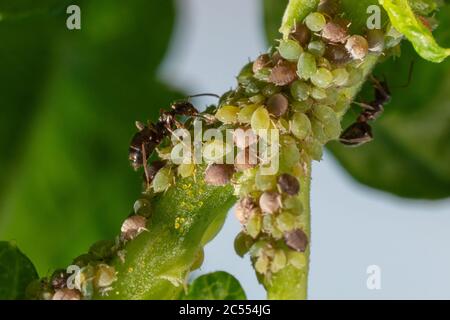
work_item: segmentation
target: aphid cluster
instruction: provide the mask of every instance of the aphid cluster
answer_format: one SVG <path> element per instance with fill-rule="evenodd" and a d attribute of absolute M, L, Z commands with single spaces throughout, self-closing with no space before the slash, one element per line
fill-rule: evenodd
<path fill-rule="evenodd" d="M 113 283 L 117 280 L 117 273 L 115 269 L 111 264 L 112 260 L 117 259 L 123 262 L 126 256 L 125 244 L 145 231 L 151 215 L 150 200 L 145 194 L 142 199 L 137 200 L 134 205 L 133 213 L 126 218 L 121 227 L 121 234 L 114 240 L 102 240 L 95 243 L 90 247 L 88 253 L 80 255 L 73 260 L 71 264 L 74 268 L 65 270 L 65 269 L 56 270 L 52 275 L 33 282 L 27 287 L 27 297 L 31 299 L 48 300 L 86 300 L 90 299 L 95 295 L 107 295 L 112 288 Z"/>
<path fill-rule="evenodd" d="M 374 120 L 382 111 L 390 96 L 386 83 L 375 81 L 375 98 L 371 103 L 361 104 L 363 109 L 356 122 L 341 134 L 340 118 L 351 101 L 353 87 L 363 81 L 363 65 L 368 55 L 384 55 L 397 46 L 403 36 L 390 26 L 385 30 L 369 30 L 363 35 L 349 33 L 351 23 L 340 14 L 340 0 L 322 0 L 317 10 L 295 25 L 289 36 L 279 41 L 278 45 L 245 66 L 237 76 L 238 86 L 221 97 L 217 107 L 213 106 L 201 113 L 187 100 L 174 103 L 169 111 L 162 111 L 156 123 L 135 123 L 139 131 L 133 137 L 129 147 L 129 159 L 134 169 L 144 168 L 145 189 L 142 198 L 135 203 L 133 212 L 123 223 L 120 236 L 114 241 L 102 241 L 93 245 L 87 254 L 77 257 L 72 263 L 80 268 L 75 279 L 74 288 L 67 288 L 68 273 L 64 270 L 58 270 L 50 276 L 30 285 L 28 297 L 42 299 L 89 299 L 95 294 L 107 294 L 118 275 L 111 265 L 112 259 L 126 260 L 125 244 L 147 230 L 151 213 L 151 197 L 170 188 L 178 176 L 182 178 L 194 177 L 198 165 L 193 163 L 174 164 L 170 156 L 175 143 L 171 140 L 174 129 L 183 128 L 192 131 L 193 121 L 199 118 L 207 127 L 242 129 L 235 131 L 233 137 L 237 152 L 234 164 L 223 164 L 211 158 L 204 172 L 204 182 L 212 187 L 232 183 L 239 200 L 235 213 L 243 228 L 235 240 L 235 250 L 241 257 L 248 252 L 258 273 L 267 279 L 289 265 L 302 270 L 306 265 L 309 242 L 308 217 L 304 213 L 302 198 L 302 187 L 309 175 L 309 161 L 321 159 L 324 144 L 333 139 L 349 145 L 358 145 L 371 140 L 372 134 L 368 122 Z M 266 137 L 258 136 L 261 129 L 276 129 L 279 134 L 279 171 L 270 175 L 265 174 L 260 159 L 250 152 L 250 148 Z M 174 230 L 183 230 L 184 217 L 174 219 Z M 201 250 L 191 268 L 199 268 L 204 258 Z M 207 148 L 217 142 L 213 141 L 201 146 Z"/>
<path fill-rule="evenodd" d="M 241 168 L 235 165 L 235 173 L 231 176 L 231 170 L 223 170 L 224 181 L 232 181 L 240 200 L 236 208 L 236 216 L 244 228 L 234 241 L 237 254 L 250 253 L 256 270 L 267 278 L 289 264 L 298 268 L 304 268 L 309 243 L 306 217 L 302 215 L 301 178 L 307 176 L 307 163 L 311 160 L 321 160 L 323 145 L 329 141 L 339 139 L 341 133 L 340 116 L 350 101 L 350 89 L 363 80 L 362 66 L 368 54 L 379 54 L 385 49 L 383 31 L 357 35 L 349 33 L 350 22 L 338 15 L 339 1 L 322 1 L 318 11 L 310 14 L 303 21 L 299 21 L 288 38 L 280 40 L 278 46 L 263 54 L 243 68 L 238 77 L 239 86 L 222 97 L 215 117 L 225 124 L 240 128 L 251 128 L 255 134 L 255 141 L 262 137 L 257 136 L 259 129 L 278 129 L 280 134 L 280 169 L 275 175 L 263 175 L 260 165 Z M 368 117 L 376 115 L 367 108 L 360 117 L 359 123 L 363 122 L 363 114 Z M 244 144 L 240 148 L 243 153 L 249 146 Z M 376 100 L 377 107 L 386 101 Z"/>

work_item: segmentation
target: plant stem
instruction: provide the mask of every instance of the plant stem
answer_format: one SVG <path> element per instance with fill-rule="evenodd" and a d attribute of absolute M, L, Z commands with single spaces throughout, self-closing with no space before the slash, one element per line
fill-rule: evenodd
<path fill-rule="evenodd" d="M 319 3 L 319 0 L 290 0 L 283 17 L 281 26 L 279 30 L 282 34 L 284 39 L 287 39 L 290 33 L 293 29 L 296 22 L 301 21 L 311 12 L 316 9 Z"/>

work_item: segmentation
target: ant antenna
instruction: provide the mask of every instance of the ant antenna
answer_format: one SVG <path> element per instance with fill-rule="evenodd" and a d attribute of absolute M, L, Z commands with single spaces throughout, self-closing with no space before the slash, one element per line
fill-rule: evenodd
<path fill-rule="evenodd" d="M 408 77 L 407 83 L 403 85 L 394 87 L 395 88 L 405 88 L 409 86 L 411 82 L 414 68 L 414 65 L 415 61 L 413 60 L 411 60 L 409 68 Z"/>
<path fill-rule="evenodd" d="M 188 98 L 192 98 L 206 96 L 214 97 L 219 99 L 220 97 L 219 95 L 211 93 L 204 93 L 200 94 L 192 95 L 188 96 Z"/>

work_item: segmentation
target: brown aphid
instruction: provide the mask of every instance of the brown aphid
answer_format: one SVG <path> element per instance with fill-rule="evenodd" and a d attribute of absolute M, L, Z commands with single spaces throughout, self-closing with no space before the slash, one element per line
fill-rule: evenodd
<path fill-rule="evenodd" d="M 205 174 L 205 182 L 210 185 L 217 186 L 221 186 L 227 184 L 230 180 L 234 172 L 234 167 L 233 165 L 225 164 L 212 164 L 206 169 Z"/>
<path fill-rule="evenodd" d="M 239 151 L 235 159 L 235 169 L 238 171 L 242 171 L 253 168 L 257 165 L 258 161 L 256 153 L 256 148 L 246 148 L 246 149 Z"/>
<path fill-rule="evenodd" d="M 348 37 L 347 30 L 347 28 L 340 23 L 339 23 L 335 21 L 331 21 L 333 22 L 328 22 L 322 30 L 321 33 L 322 38 L 330 42 L 337 43 L 345 43 Z"/>
<path fill-rule="evenodd" d="M 325 14 L 329 16 L 334 16 L 339 13 L 339 10 L 341 5 L 341 1 L 339 0 L 321 0 L 318 7 L 317 11 L 321 13 Z"/>
<path fill-rule="evenodd" d="M 51 284 L 52 286 L 55 290 L 64 288 L 67 286 L 67 282 L 68 276 L 64 269 L 59 269 L 54 272 L 51 277 Z"/>
<path fill-rule="evenodd" d="M 363 37 L 359 35 L 354 35 L 349 38 L 348 39 L 345 45 L 345 47 L 350 54 L 353 59 L 360 60 L 364 59 L 368 53 L 369 47 L 367 40 Z"/>
<path fill-rule="evenodd" d="M 123 222 L 123 223 L 121 227 L 121 238 L 125 240 L 131 240 L 135 238 L 141 233 L 148 230 L 146 228 L 147 220 L 145 217 L 138 215 L 133 215 L 129 217 Z"/>
<path fill-rule="evenodd" d="M 297 23 L 294 29 L 290 34 L 290 38 L 297 41 L 302 47 L 306 47 L 309 42 L 310 42 L 311 38 L 311 32 L 304 23 Z"/>
<path fill-rule="evenodd" d="M 271 71 L 269 78 L 269 82 L 273 83 L 278 86 L 283 86 L 288 85 L 297 79 L 298 77 L 296 70 L 296 65 L 285 60 L 280 60 L 277 64 Z"/>
<path fill-rule="evenodd" d="M 65 288 L 57 290 L 56 291 L 51 299 L 53 300 L 81 300 L 81 294 L 78 290 L 72 289 Z"/>
<path fill-rule="evenodd" d="M 308 238 L 306 234 L 300 229 L 294 229 L 296 230 L 289 231 L 284 233 L 284 239 L 287 246 L 293 250 L 300 252 L 304 252 L 306 249 L 308 245 Z"/>
<path fill-rule="evenodd" d="M 338 44 L 330 44 L 326 46 L 324 57 L 332 63 L 335 64 L 340 65 L 345 64 L 351 61 L 352 61 L 352 59 L 350 55 L 346 49 L 344 45 Z"/>
<path fill-rule="evenodd" d="M 243 225 L 245 225 L 250 217 L 258 210 L 257 204 L 255 202 L 253 198 L 249 197 L 243 197 L 238 203 L 235 210 L 235 215 L 239 222 Z"/>
<path fill-rule="evenodd" d="M 253 72 L 256 73 L 260 71 L 262 69 L 267 67 L 271 65 L 271 59 L 269 55 L 267 54 L 262 54 L 254 61 L 253 66 Z"/>
<path fill-rule="evenodd" d="M 268 110 L 270 114 L 274 115 L 276 117 L 280 117 L 284 115 L 287 112 L 289 104 L 288 98 L 283 94 L 281 92 L 270 97 L 267 102 L 267 110 Z"/>
<path fill-rule="evenodd" d="M 291 196 L 297 195 L 299 193 L 300 189 L 300 185 L 297 178 L 289 174 L 283 174 L 278 177 L 277 182 L 278 186 L 282 192 L 283 192 Z"/>
<path fill-rule="evenodd" d="M 279 210 L 281 207 L 281 197 L 279 193 L 275 192 L 267 191 L 262 194 L 259 200 L 259 204 L 262 211 L 262 212 L 272 214 Z"/>
<path fill-rule="evenodd" d="M 254 132 L 250 127 L 245 128 L 244 126 L 243 128 L 239 128 L 234 130 L 233 133 L 233 140 L 237 147 L 242 150 L 256 143 L 257 143 L 258 139 L 257 135 Z"/>

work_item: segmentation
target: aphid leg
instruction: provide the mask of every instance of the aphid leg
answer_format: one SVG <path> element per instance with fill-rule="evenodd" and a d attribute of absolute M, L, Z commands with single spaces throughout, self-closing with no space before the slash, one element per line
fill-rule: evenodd
<path fill-rule="evenodd" d="M 383 100 L 388 101 L 390 100 L 391 96 L 389 90 L 388 83 L 386 77 L 387 76 L 383 76 L 384 79 L 382 83 L 376 78 L 372 75 L 370 75 L 370 78 L 372 82 L 375 89 L 375 97 L 378 99 L 382 98 Z"/>
<path fill-rule="evenodd" d="M 143 165 L 146 178 L 147 186 L 147 188 L 150 184 L 150 175 L 148 171 L 147 164 L 147 156 L 145 147 L 145 143 L 142 143 L 141 150 L 142 150 L 143 160 Z"/>

